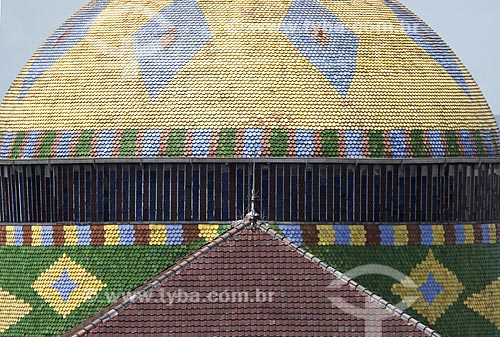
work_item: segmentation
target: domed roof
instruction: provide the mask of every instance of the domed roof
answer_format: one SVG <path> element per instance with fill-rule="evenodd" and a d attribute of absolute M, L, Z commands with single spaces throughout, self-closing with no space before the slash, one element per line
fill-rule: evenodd
<path fill-rule="evenodd" d="M 493 156 L 499 154 L 498 127 L 485 99 L 469 73 L 443 40 L 417 17 L 395 0 L 239 0 L 235 1 L 179 0 L 95 0 L 67 21 L 46 41 L 21 72 L 8 92 L 0 109 L 0 158 L 17 159 L 83 157 L 373 157 L 382 158 Z"/>

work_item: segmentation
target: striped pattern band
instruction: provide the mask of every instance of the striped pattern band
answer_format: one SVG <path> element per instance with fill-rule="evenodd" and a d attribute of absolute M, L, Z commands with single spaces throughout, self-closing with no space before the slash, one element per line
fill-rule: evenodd
<path fill-rule="evenodd" d="M 166 157 L 195 157 L 199 158 L 212 157 L 296 157 L 300 158 L 321 157 L 360 158 L 401 158 L 495 156 L 500 154 L 499 130 L 457 131 L 419 131 L 391 130 L 387 131 L 337 130 L 282 130 L 260 129 L 200 129 L 192 130 L 176 129 L 174 130 L 135 130 L 59 131 L 0 132 L 0 159 L 88 158 Z"/>
<path fill-rule="evenodd" d="M 278 230 L 289 239 L 299 245 L 303 244 L 310 247 L 317 246 L 339 245 L 350 246 L 431 246 L 448 245 L 493 244 L 500 243 L 500 224 L 466 224 L 426 225 L 421 225 L 278 225 Z"/>
<path fill-rule="evenodd" d="M 111 225 L 39 225 L 33 226 L 23 225 L 0 226 L 0 246 L 121 246 L 144 245 L 166 245 L 170 246 L 183 245 L 203 239 L 207 242 L 211 241 L 219 234 L 231 227 L 227 225 L 204 224 L 196 225 L 164 224 L 136 225 L 128 224 L 113 224 Z"/>
<path fill-rule="evenodd" d="M 207 242 L 211 241 L 218 235 L 228 229 L 230 225 L 202 224 L 198 225 L 186 224 L 154 224 L 144 225 L 122 224 L 112 225 L 38 225 L 34 226 L 22 225 L 0 226 L 0 246 L 120 246 L 143 245 L 180 245 L 203 239 Z M 289 239 L 299 245 L 318 246 L 338 245 L 351 246 L 430 246 L 448 245 L 493 244 L 500 243 L 500 224 L 400 225 L 296 225 L 285 224 L 273 226 Z"/>

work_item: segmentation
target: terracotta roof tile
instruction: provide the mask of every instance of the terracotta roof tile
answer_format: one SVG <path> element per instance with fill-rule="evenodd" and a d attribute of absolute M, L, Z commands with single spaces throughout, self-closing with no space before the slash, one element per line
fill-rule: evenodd
<path fill-rule="evenodd" d="M 270 229 L 252 231 L 240 224 L 205 247 L 162 275 L 143 287 L 134 298 L 135 302 L 114 312 L 111 308 L 94 317 L 90 327 L 87 321 L 64 336 L 76 336 L 84 330 L 89 332 L 82 336 L 117 336 L 133 334 L 141 335 L 210 336 L 261 336 L 265 335 L 284 336 L 364 336 L 365 331 L 376 331 L 379 323 L 385 336 L 426 336 L 434 332 L 405 314 L 407 324 L 401 317 L 402 311 L 391 315 L 391 310 L 380 308 L 389 305 L 353 281 L 349 283 L 334 283 L 341 274 Z M 335 306 L 330 298 L 342 299 Z M 369 316 L 361 316 L 371 309 Z M 110 312 L 115 317 L 109 318 Z M 144 293 L 149 288 L 153 290 Z"/>

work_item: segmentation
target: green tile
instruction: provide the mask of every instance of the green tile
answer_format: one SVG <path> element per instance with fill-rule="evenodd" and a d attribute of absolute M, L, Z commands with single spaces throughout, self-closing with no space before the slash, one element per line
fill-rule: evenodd
<path fill-rule="evenodd" d="M 203 239 L 187 245 L 171 246 L 102 246 L 56 247 L 0 247 L 0 265 L 2 269 L 0 276 L 0 288 L 14 295 L 30 305 L 34 309 L 19 322 L 0 335 L 11 337 L 54 337 L 59 336 L 82 322 L 109 305 L 120 295 L 132 291 L 192 252 L 200 248 L 206 243 Z M 41 298 L 31 287 L 35 280 L 56 261 L 61 258 L 64 254 L 107 285 L 95 298 L 84 303 L 64 319 Z"/>
<path fill-rule="evenodd" d="M 323 130 L 321 134 L 322 140 L 322 152 L 324 157 L 338 158 L 339 156 L 339 150 L 338 135 L 336 130 Z"/>
<path fill-rule="evenodd" d="M 40 153 L 38 157 L 41 158 L 49 158 L 51 157 L 52 147 L 57 134 L 57 132 L 55 131 L 49 130 L 51 131 L 45 131 L 43 135 L 42 142 L 40 149 Z"/>
<path fill-rule="evenodd" d="M 236 134 L 237 130 L 233 128 L 226 129 L 222 129 L 219 135 L 219 140 L 217 146 L 217 156 L 225 158 L 234 157 L 235 155 Z"/>
<path fill-rule="evenodd" d="M 119 149 L 119 156 L 122 157 L 133 157 L 135 154 L 135 149 L 136 145 L 137 135 L 139 131 L 137 130 L 127 129 L 129 130 L 124 130 L 124 131 L 121 138 Z"/>
<path fill-rule="evenodd" d="M 479 245 L 451 245 L 427 247 L 427 246 L 379 247 L 367 246 L 362 247 L 348 246 L 317 246 L 311 247 L 303 246 L 306 250 L 342 272 L 346 272 L 354 268 L 372 265 L 378 265 L 387 266 L 409 276 L 412 270 L 420 263 L 425 260 L 430 248 L 441 264 L 454 273 L 465 288 L 457 300 L 437 321 L 435 325 L 430 325 L 426 318 L 411 308 L 406 311 L 418 320 L 423 322 L 439 332 L 442 336 L 457 337 L 484 336 L 500 336 L 500 333 L 492 323 L 474 312 L 464 304 L 465 300 L 473 294 L 480 293 L 491 283 L 498 278 L 498 258 L 500 254 L 500 245 Z M 402 300 L 390 290 L 396 281 L 389 277 L 375 274 L 362 276 L 355 278 L 360 284 L 379 295 L 394 305 Z"/>
<path fill-rule="evenodd" d="M 82 131 L 76 145 L 76 152 L 75 157 L 79 158 L 90 157 L 90 153 L 92 148 L 92 141 L 94 133 L 94 131 L 87 130 L 83 130 L 85 131 Z"/>
<path fill-rule="evenodd" d="M 386 158 L 384 140 L 383 136 L 384 132 L 379 130 L 370 130 L 368 133 L 371 157 L 374 158 Z"/>
<path fill-rule="evenodd" d="M 449 130 L 444 132 L 445 134 L 446 143 L 448 148 L 449 156 L 452 157 L 457 157 L 461 156 L 459 146 L 458 138 L 456 134 L 456 131 L 451 131 Z"/>
<path fill-rule="evenodd" d="M 17 132 L 13 143 L 11 152 L 10 159 L 18 159 L 20 155 L 21 150 L 24 140 L 26 136 L 26 132 Z"/>
<path fill-rule="evenodd" d="M 479 156 L 486 156 L 486 153 L 483 140 L 482 137 L 481 132 L 477 130 L 472 131 L 472 133 L 473 138 L 475 147 L 476 147 L 476 155 Z"/>
<path fill-rule="evenodd" d="M 419 158 L 428 157 L 428 155 L 425 146 L 424 138 L 424 134 L 422 130 L 412 130 L 410 134 L 412 150 L 414 155 L 414 157 Z"/>
<path fill-rule="evenodd" d="M 170 157 L 183 157 L 184 155 L 185 139 L 187 131 L 182 129 L 175 129 L 177 130 L 172 130 L 170 134 L 169 133 L 167 152 L 167 156 Z"/>
<path fill-rule="evenodd" d="M 288 133 L 286 130 L 272 129 L 270 136 L 270 152 L 272 157 L 286 157 L 288 154 L 287 139 L 288 141 Z"/>

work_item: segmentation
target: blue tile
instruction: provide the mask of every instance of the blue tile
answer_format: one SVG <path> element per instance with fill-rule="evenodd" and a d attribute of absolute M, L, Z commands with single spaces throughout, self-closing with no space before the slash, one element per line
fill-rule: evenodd
<path fill-rule="evenodd" d="M 28 71 L 24 80 L 18 99 L 22 100 L 27 93 L 39 78 L 63 55 L 83 39 L 92 25 L 96 18 L 108 4 L 110 0 L 96 0 L 93 4 L 79 12 L 78 14 L 69 20 L 54 33 L 41 48 L 37 56 Z"/>
<path fill-rule="evenodd" d="M 465 244 L 466 241 L 465 226 L 461 224 L 458 224 L 454 226 L 456 241 L 455 239 L 455 244 L 457 245 L 461 245 Z"/>
<path fill-rule="evenodd" d="M 298 130 L 296 133 L 296 151 L 298 157 L 310 157 L 314 156 L 314 150 L 313 152 L 314 144 L 314 130 Z"/>
<path fill-rule="evenodd" d="M 437 158 L 441 158 L 445 156 L 445 149 L 444 145 L 441 131 L 435 130 L 428 131 L 428 133 L 431 145 L 431 153 L 432 157 Z"/>
<path fill-rule="evenodd" d="M 41 245 L 44 246 L 52 246 L 54 241 L 53 236 L 53 230 L 52 226 L 42 226 L 42 240 Z"/>
<path fill-rule="evenodd" d="M 262 154 L 262 137 L 263 129 L 247 129 L 244 136 L 244 140 L 243 157 L 260 157 Z"/>
<path fill-rule="evenodd" d="M 111 140 L 115 137 L 116 131 L 114 130 L 105 130 L 101 131 L 98 137 L 97 156 L 100 157 L 112 157 L 113 153 L 113 144 L 108 140 L 111 139 Z"/>
<path fill-rule="evenodd" d="M 135 230 L 133 225 L 123 225 L 123 224 L 118 226 L 119 230 L 119 239 L 120 237 L 119 244 L 121 246 L 130 246 L 134 244 L 135 240 Z"/>
<path fill-rule="evenodd" d="M 300 225 L 280 225 L 279 227 L 282 232 L 283 232 L 284 236 L 291 240 L 292 241 L 296 244 L 300 246 L 303 243 L 302 232 Z"/>
<path fill-rule="evenodd" d="M 405 143 L 405 134 L 404 130 L 391 130 L 389 134 L 389 135 L 391 142 L 391 151 L 394 158 L 408 158 L 409 156 L 407 152 L 406 146 Z"/>
<path fill-rule="evenodd" d="M 195 0 L 174 0 L 172 4 L 166 7 L 161 11 L 135 34 L 135 53 L 142 72 L 142 76 L 148 92 L 152 99 L 156 99 L 174 77 L 207 43 L 212 36 L 207 22 L 199 6 Z M 166 49 L 161 43 L 161 38 L 173 31 L 171 44 Z"/>
<path fill-rule="evenodd" d="M 192 149 L 194 157 L 207 157 L 210 153 L 209 149 L 211 140 L 211 135 L 212 129 L 197 129 L 193 134 L 193 142 Z"/>
<path fill-rule="evenodd" d="M 75 131 L 63 131 L 59 142 L 56 147 L 56 153 L 55 157 L 58 158 L 65 158 L 69 157 L 71 144 L 75 135 Z"/>
<path fill-rule="evenodd" d="M 30 131 L 27 136 L 25 145 L 24 146 L 23 154 L 22 158 L 25 159 L 29 159 L 34 157 L 36 147 L 39 139 L 41 135 L 41 131 Z"/>
<path fill-rule="evenodd" d="M 76 226 L 78 242 L 77 245 L 80 246 L 88 246 L 90 245 L 92 240 L 91 237 L 91 231 L 90 226 L 86 225 L 82 226 Z"/>
<path fill-rule="evenodd" d="M 335 245 L 350 245 L 351 241 L 351 232 L 349 226 L 345 225 L 335 225 L 333 226 L 335 233 Z"/>
<path fill-rule="evenodd" d="M 14 226 L 14 241 L 13 245 L 16 246 L 22 246 L 24 241 L 23 234 L 24 233 L 23 230 L 22 226 Z"/>
<path fill-rule="evenodd" d="M 359 38 L 327 9 L 315 0 L 294 0 L 279 30 L 288 37 L 293 45 L 321 72 L 336 89 L 344 99 L 347 94 L 355 72 L 357 52 Z"/>
<path fill-rule="evenodd" d="M 346 143 L 347 158 L 362 158 L 363 156 L 362 145 L 362 131 L 358 130 L 348 130 L 346 131 L 345 132 L 345 136 L 347 140 Z"/>
<path fill-rule="evenodd" d="M 395 232 L 393 226 L 387 225 L 379 227 L 381 232 L 381 245 L 386 246 L 393 246 L 395 243 Z"/>
<path fill-rule="evenodd" d="M 53 284 L 52 283 L 52 287 L 58 291 L 64 303 L 68 301 L 69 297 L 74 290 L 79 287 L 79 285 L 71 279 L 67 271 L 67 269 L 64 269 L 61 276 L 59 280 Z"/>
<path fill-rule="evenodd" d="M 391 0 L 385 0 L 385 2 L 398 18 L 409 37 L 430 55 L 436 62 L 442 66 L 460 87 L 467 95 L 471 100 L 472 98 L 470 90 L 464 75 L 452 51 L 441 38 L 415 15 Z"/>
<path fill-rule="evenodd" d="M 10 147 L 11 147 L 14 141 L 15 137 L 15 133 L 13 132 L 9 132 L 4 135 L 3 141 L 0 148 L 0 158 L 3 159 L 7 159 L 9 154 Z"/>
<path fill-rule="evenodd" d="M 424 245 L 428 246 L 432 246 L 434 241 L 432 225 L 422 225 L 421 227 L 420 225 L 421 233 L 421 244 Z"/>
<path fill-rule="evenodd" d="M 166 225 L 167 231 L 167 238 L 166 245 L 181 245 L 183 242 L 183 229 L 182 225 L 178 224 L 180 225 Z"/>
<path fill-rule="evenodd" d="M 417 289 L 422 293 L 425 301 L 431 306 L 432 306 L 437 296 L 445 289 L 442 285 L 437 282 L 434 276 L 433 272 L 429 272 L 427 280 L 423 285 Z"/>
<path fill-rule="evenodd" d="M 482 243 L 485 244 L 490 244 L 491 242 L 491 235 L 490 228 L 488 224 L 483 224 L 481 225 L 482 229 L 482 234 L 483 238 Z"/>
<path fill-rule="evenodd" d="M 495 156 L 496 154 L 495 147 L 493 141 L 493 140 L 489 131 L 482 131 L 481 133 L 485 142 L 486 149 L 489 156 Z"/>
<path fill-rule="evenodd" d="M 162 131 L 160 130 L 147 130 L 144 134 L 143 146 L 142 153 L 142 157 L 155 157 L 159 156 L 160 145 L 161 139 L 161 135 Z"/>

